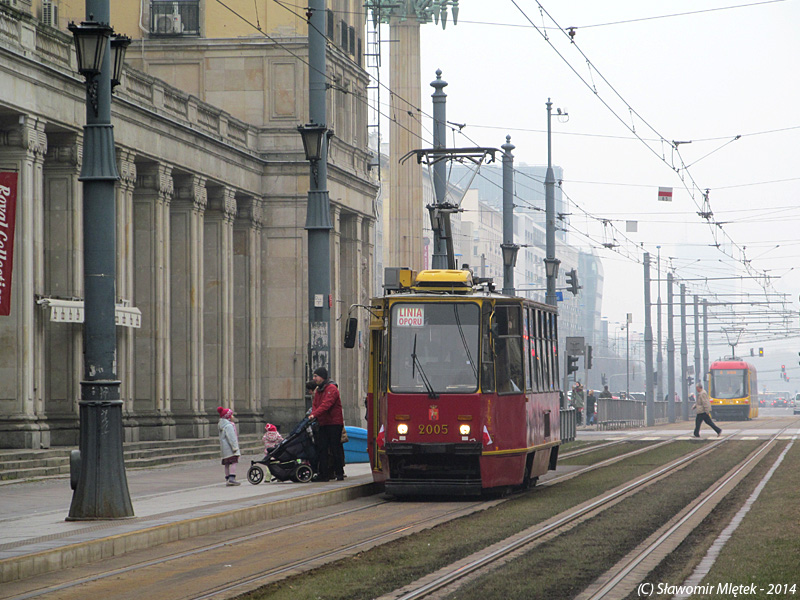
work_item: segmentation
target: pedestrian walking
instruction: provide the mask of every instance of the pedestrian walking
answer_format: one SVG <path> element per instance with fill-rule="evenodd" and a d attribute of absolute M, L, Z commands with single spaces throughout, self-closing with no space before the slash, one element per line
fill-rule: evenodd
<path fill-rule="evenodd" d="M 344 422 L 340 395 L 336 383 L 329 379 L 327 368 L 320 367 L 315 370 L 313 379 L 317 386 L 314 395 L 312 403 L 311 417 L 316 419 L 318 424 L 317 437 L 317 448 L 319 460 L 319 471 L 314 480 L 318 481 L 327 481 L 333 477 L 339 480 L 344 480 L 344 451 L 341 439 Z"/>
<path fill-rule="evenodd" d="M 222 464 L 225 470 L 226 486 L 237 486 L 241 483 L 236 481 L 236 467 L 240 455 L 241 455 L 238 442 L 238 437 L 235 425 L 233 421 L 233 410 L 219 406 L 217 410 L 220 418 L 218 424 Z"/>
<path fill-rule="evenodd" d="M 696 389 L 697 392 L 696 401 L 692 408 L 696 411 L 696 416 L 694 433 L 694 437 L 700 437 L 699 433 L 700 427 L 703 422 L 707 423 L 719 436 L 722 431 L 712 420 L 710 415 L 711 411 L 711 404 L 708 396 L 701 384 L 697 384 Z"/>

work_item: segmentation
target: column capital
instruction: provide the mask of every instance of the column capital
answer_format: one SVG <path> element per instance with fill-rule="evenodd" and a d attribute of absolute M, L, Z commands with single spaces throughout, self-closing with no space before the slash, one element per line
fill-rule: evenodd
<path fill-rule="evenodd" d="M 238 217 L 247 222 L 249 226 L 259 231 L 264 225 L 264 202 L 261 198 L 253 196 L 244 196 L 237 201 L 238 211 Z"/>
<path fill-rule="evenodd" d="M 45 125 L 45 121 L 41 118 L 28 115 L 20 115 L 18 121 L 17 126 L 5 131 L 0 138 L 0 145 L 4 146 L 21 148 L 42 160 L 47 151 L 47 136 L 44 131 Z"/>
<path fill-rule="evenodd" d="M 120 184 L 124 187 L 131 189 L 135 187 L 137 179 L 137 168 L 135 162 L 136 155 L 134 151 L 124 148 L 117 148 L 117 169 L 120 175 Z"/>
<path fill-rule="evenodd" d="M 173 177 L 175 190 L 174 199 L 175 202 L 200 214 L 204 213 L 208 205 L 207 178 L 201 175 L 193 174 L 180 174 Z"/>
<path fill-rule="evenodd" d="M 80 172 L 83 155 L 83 138 L 82 133 L 71 133 L 49 134 L 47 141 L 47 147 L 45 156 L 48 163 L 58 164 L 62 167 L 71 167 Z"/>
<path fill-rule="evenodd" d="M 235 189 L 227 186 L 210 186 L 207 188 L 208 202 L 208 209 L 222 213 L 223 219 L 227 222 L 233 222 L 237 212 L 237 203 L 235 197 Z"/>
<path fill-rule="evenodd" d="M 149 163 L 137 167 L 137 187 L 152 192 L 157 193 L 161 199 L 170 200 L 174 193 L 174 186 L 172 176 L 173 166 L 165 163 Z"/>

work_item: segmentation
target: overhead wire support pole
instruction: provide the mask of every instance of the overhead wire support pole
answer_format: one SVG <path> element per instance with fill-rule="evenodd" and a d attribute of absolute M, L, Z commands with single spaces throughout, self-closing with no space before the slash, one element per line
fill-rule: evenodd
<path fill-rule="evenodd" d="M 667 410 L 670 423 L 674 423 L 676 419 L 675 410 L 675 367 L 674 326 L 674 311 L 673 276 L 671 272 L 667 274 L 667 354 L 668 370 L 667 377 L 668 401 Z"/>
<path fill-rule="evenodd" d="M 514 243 L 513 212 L 514 179 L 512 151 L 516 148 L 511 142 L 511 137 L 507 134 L 505 143 L 500 147 L 503 151 L 502 164 L 503 223 L 503 241 L 501 248 L 504 268 L 502 293 L 509 296 L 515 295 L 515 289 L 514 272 L 519 245 Z"/>
<path fill-rule="evenodd" d="M 703 382 L 701 370 L 700 338 L 699 302 L 698 296 L 694 295 L 694 326 L 695 350 L 694 355 L 695 377 L 695 384 L 702 384 Z"/>
<path fill-rule="evenodd" d="M 709 358 L 708 333 L 708 303 L 706 299 L 703 299 L 703 377 L 704 383 L 710 367 Z"/>
<path fill-rule="evenodd" d="M 657 336 L 657 353 L 656 376 L 657 397 L 660 402 L 663 398 L 663 383 L 664 379 L 663 372 L 662 333 L 662 305 L 660 279 L 660 246 L 657 246 Z"/>
<path fill-rule="evenodd" d="M 433 163 L 433 184 L 436 204 L 428 206 L 431 222 L 433 237 L 433 252 L 431 263 L 432 269 L 455 269 L 449 214 L 441 212 L 443 206 L 446 202 L 447 186 L 447 165 L 442 159 Z M 443 90 L 449 84 L 441 78 L 442 71 L 437 68 L 436 79 L 430 84 L 435 90 L 432 95 L 433 111 L 433 143 L 434 151 L 446 149 L 446 95 Z"/>
<path fill-rule="evenodd" d="M 646 424 L 649 428 L 655 424 L 654 406 L 653 373 L 653 337 L 651 311 L 651 298 L 650 287 L 651 283 L 650 274 L 650 253 L 644 253 L 644 293 L 645 315 L 645 332 L 644 336 L 645 346 L 645 388 L 646 410 Z"/>
<path fill-rule="evenodd" d="M 322 137 L 319 158 L 311 160 L 310 187 L 308 192 L 307 215 L 305 226 L 308 240 L 308 285 L 309 343 L 308 350 L 309 376 L 317 367 L 325 367 L 331 374 L 333 370 L 330 349 L 331 317 L 330 232 L 333 228 L 330 213 L 330 201 L 327 186 L 327 161 L 330 130 L 327 129 L 326 78 L 327 69 L 326 42 L 323 32 L 327 31 L 326 20 L 325 0 L 310 0 L 309 5 L 310 14 L 308 32 L 309 60 L 309 122 L 325 129 L 325 133 Z"/>
<path fill-rule="evenodd" d="M 545 181 L 546 221 L 546 255 L 545 262 L 547 291 L 546 296 L 546 304 L 557 307 L 556 288 L 556 282 L 558 275 L 559 260 L 555 258 L 555 196 L 554 192 L 555 180 L 552 164 L 551 137 L 551 121 L 552 103 L 549 98 L 546 104 L 547 112 L 547 154 L 548 160 Z"/>
<path fill-rule="evenodd" d="M 688 351 L 687 328 L 686 301 L 686 286 L 682 283 L 680 286 L 681 302 L 681 396 L 682 420 L 686 421 L 689 420 L 689 413 L 688 396 L 689 392 L 688 379 Z"/>

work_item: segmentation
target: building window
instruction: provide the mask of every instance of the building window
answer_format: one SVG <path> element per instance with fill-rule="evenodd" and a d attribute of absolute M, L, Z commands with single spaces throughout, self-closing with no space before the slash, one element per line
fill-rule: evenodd
<path fill-rule="evenodd" d="M 150 3 L 151 28 L 150 33 L 157 36 L 194 36 L 199 35 L 199 0 L 172 0 L 168 1 L 156 0 Z"/>

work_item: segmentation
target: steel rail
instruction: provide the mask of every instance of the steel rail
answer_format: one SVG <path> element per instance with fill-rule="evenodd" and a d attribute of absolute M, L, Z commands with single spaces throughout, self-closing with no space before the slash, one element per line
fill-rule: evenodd
<path fill-rule="evenodd" d="M 599 589 L 585 600 L 600 600 L 612 591 L 625 580 L 628 575 L 646 559 L 655 552 L 672 536 L 691 519 L 697 515 L 711 502 L 753 462 L 762 458 L 767 450 L 771 448 L 788 427 L 773 435 L 769 440 L 765 440 L 761 446 L 748 457 L 739 463 L 735 471 L 727 477 L 713 485 L 711 491 L 682 517 L 645 549 L 635 557 L 622 569 Z"/>
<path fill-rule="evenodd" d="M 395 600 L 417 600 L 446 587 L 520 549 L 529 544 L 574 522 L 594 511 L 670 472 L 694 460 L 699 456 L 714 449 L 733 436 L 726 436 L 715 441 L 658 469 L 617 490 L 602 496 L 593 502 L 533 531 L 465 564 L 460 565 L 432 581 L 402 595 L 391 594 Z M 597 468 L 604 466 L 607 461 L 591 466 Z M 661 444 L 643 449 L 648 450 Z M 637 450 L 633 455 L 642 452 Z M 664 443 L 672 443 L 671 439 Z"/>

